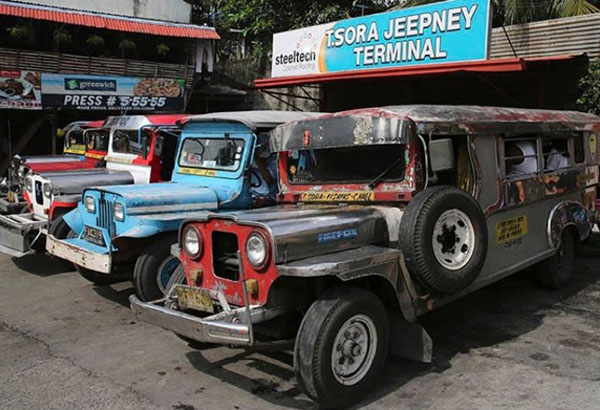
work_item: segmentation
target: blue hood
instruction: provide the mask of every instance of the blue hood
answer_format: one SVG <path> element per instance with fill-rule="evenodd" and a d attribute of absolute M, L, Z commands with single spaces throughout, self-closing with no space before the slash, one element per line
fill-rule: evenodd
<path fill-rule="evenodd" d="M 139 215 L 155 213 L 163 213 L 215 209 L 219 207 L 219 199 L 216 192 L 212 189 L 205 187 L 189 184 L 168 182 L 170 183 L 161 183 L 115 186 L 103 188 L 97 188 L 98 191 L 119 196 L 124 203 L 127 215 Z"/>

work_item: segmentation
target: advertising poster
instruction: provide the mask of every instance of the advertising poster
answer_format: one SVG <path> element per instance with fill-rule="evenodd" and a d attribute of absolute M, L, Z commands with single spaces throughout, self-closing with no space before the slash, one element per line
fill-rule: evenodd
<path fill-rule="evenodd" d="M 33 71 L 6 71 L 0 70 L 0 109 L 23 109 L 38 110 L 42 109 L 41 92 L 41 76 L 39 72 Z"/>
<path fill-rule="evenodd" d="M 44 74 L 42 76 L 42 101 L 45 108 L 56 107 L 84 110 L 123 110 L 146 111 L 178 111 L 183 110 L 185 81 L 181 79 L 151 78 L 65 74 Z"/>
<path fill-rule="evenodd" d="M 273 38 L 272 77 L 283 77 L 322 74 L 332 72 L 449 63 L 484 60 L 488 58 L 491 7 L 489 0 L 453 0 L 361 17 L 275 34 Z"/>

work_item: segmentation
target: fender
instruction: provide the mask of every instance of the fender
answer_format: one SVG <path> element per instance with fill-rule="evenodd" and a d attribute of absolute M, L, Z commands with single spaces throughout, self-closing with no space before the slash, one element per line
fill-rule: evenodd
<path fill-rule="evenodd" d="M 81 233 L 83 229 L 83 220 L 80 212 L 78 208 L 75 209 L 67 213 L 63 216 L 63 221 L 70 227 L 72 231 L 77 233 Z"/>
<path fill-rule="evenodd" d="M 76 207 L 80 199 L 80 195 L 76 195 L 74 196 L 58 196 L 54 198 L 51 205 L 49 213 L 49 220 L 53 221 L 57 215 L 61 214 L 65 214 Z"/>
<path fill-rule="evenodd" d="M 551 210 L 548 221 L 547 230 L 547 238 L 550 249 L 556 249 L 560 244 L 560 240 L 562 233 L 566 227 L 573 226 L 577 231 L 579 235 L 579 240 L 583 241 L 588 238 L 591 233 L 592 219 L 593 215 L 580 203 L 573 201 L 564 201 L 559 203 Z"/>

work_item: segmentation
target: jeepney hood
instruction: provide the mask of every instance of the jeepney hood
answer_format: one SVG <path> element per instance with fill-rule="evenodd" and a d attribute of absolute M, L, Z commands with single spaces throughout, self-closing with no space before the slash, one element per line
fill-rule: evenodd
<path fill-rule="evenodd" d="M 163 183 L 143 184 L 132 185 L 114 186 L 104 189 L 100 188 L 99 190 L 119 197 L 123 200 L 127 214 L 136 214 L 136 215 L 182 211 L 188 208 L 201 209 L 214 209 L 218 207 L 219 199 L 216 192 L 212 189 L 202 186 L 184 183 L 170 182 Z"/>
<path fill-rule="evenodd" d="M 82 156 L 76 155 L 40 155 L 38 156 L 26 156 L 20 157 L 20 160 L 27 165 L 39 163 L 46 163 L 69 162 L 82 161 Z"/>
<path fill-rule="evenodd" d="M 29 168 L 31 172 L 40 173 L 54 171 L 66 171 L 82 169 L 90 169 L 96 167 L 98 160 L 91 158 L 84 158 L 73 161 L 46 162 L 34 163 L 30 163 L 28 162 L 24 164 L 24 168 Z"/>
<path fill-rule="evenodd" d="M 206 218 L 222 218 L 235 220 L 238 224 L 262 226 L 269 231 L 274 242 L 275 256 L 276 263 L 285 263 L 296 260 L 360 247 L 373 244 L 388 246 L 398 240 L 398 229 L 403 212 L 400 208 L 373 206 L 298 205 L 281 205 L 255 210 L 234 212 L 226 215 L 220 214 L 211 214 Z"/>
<path fill-rule="evenodd" d="M 50 174 L 40 174 L 52 185 L 52 191 L 54 195 L 68 195 L 81 193 L 86 187 L 133 184 L 134 180 L 132 174 L 126 171 L 119 171 L 104 169 L 92 169 L 88 170 L 82 170 Z"/>

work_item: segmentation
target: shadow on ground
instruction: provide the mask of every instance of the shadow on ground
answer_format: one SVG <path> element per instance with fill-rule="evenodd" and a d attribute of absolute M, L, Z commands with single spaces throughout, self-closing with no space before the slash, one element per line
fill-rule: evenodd
<path fill-rule="evenodd" d="M 42 277 L 46 277 L 69 272 L 73 272 L 75 269 L 73 265 L 63 260 L 56 258 L 44 253 L 36 253 L 38 252 L 26 255 L 20 258 L 11 258 L 14 264 L 22 271 Z"/>
<path fill-rule="evenodd" d="M 548 310 L 563 310 L 568 309 L 574 296 L 595 283 L 600 283 L 600 270 L 589 264 L 588 259 L 597 259 L 600 252 L 600 236 L 594 235 L 583 254 L 578 255 L 573 279 L 569 286 L 557 292 L 541 288 L 534 278 L 531 270 L 526 270 L 460 299 L 422 317 L 420 321 L 431 336 L 434 343 L 434 356 L 431 365 L 390 357 L 384 370 L 383 381 L 360 406 L 364 406 L 390 394 L 412 380 L 430 373 L 442 373 L 451 367 L 451 359 L 460 353 L 467 353 L 472 349 L 492 346 L 513 340 L 535 329 L 541 325 Z M 291 408 L 315 408 L 314 404 L 302 394 L 297 385 L 287 390 L 281 390 L 276 382 L 257 379 L 223 368 L 233 361 L 247 361 L 247 366 L 257 368 L 282 380 L 291 380 L 294 376 L 291 352 L 267 352 L 262 354 L 273 360 L 267 361 L 250 351 L 243 351 L 223 360 L 212 362 L 206 359 L 201 350 L 187 353 L 188 360 L 196 369 L 249 392 L 271 403 Z"/>

